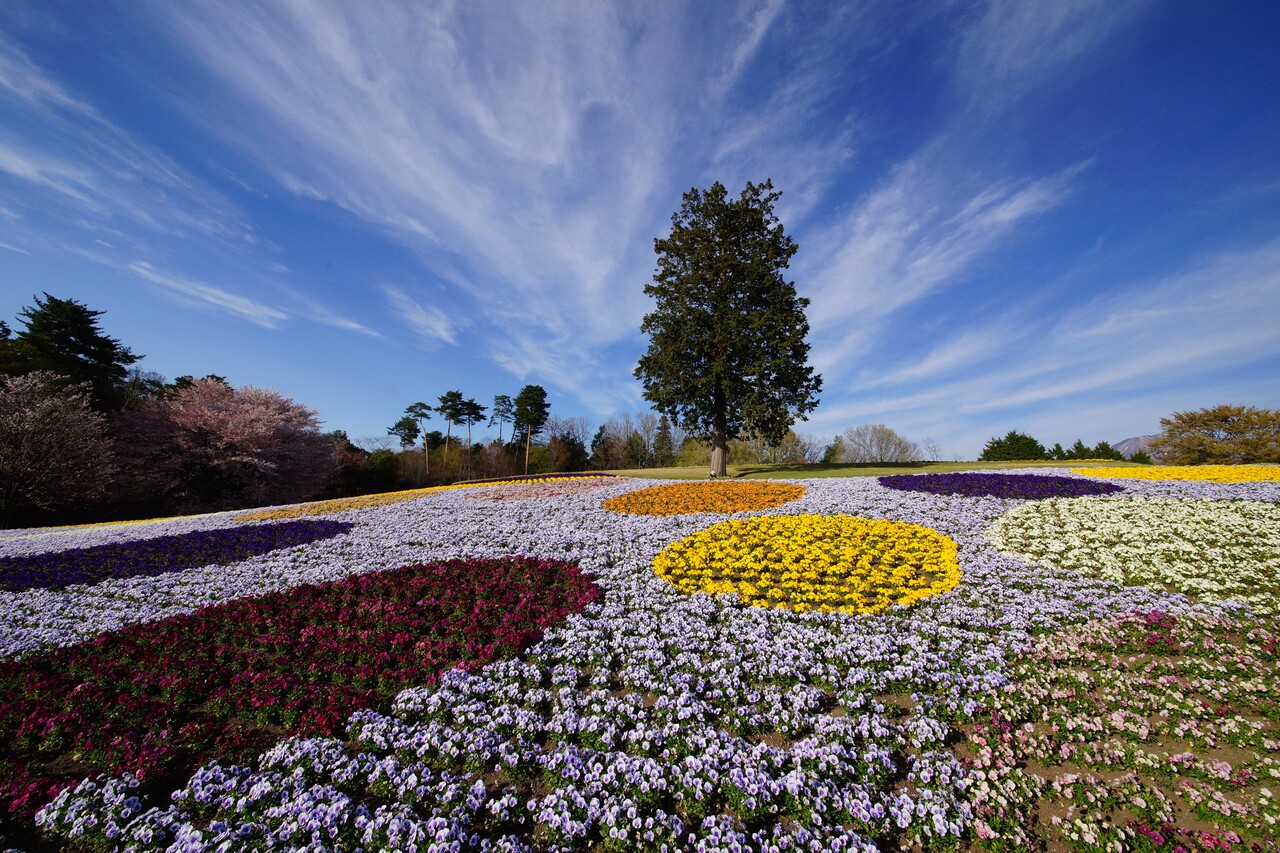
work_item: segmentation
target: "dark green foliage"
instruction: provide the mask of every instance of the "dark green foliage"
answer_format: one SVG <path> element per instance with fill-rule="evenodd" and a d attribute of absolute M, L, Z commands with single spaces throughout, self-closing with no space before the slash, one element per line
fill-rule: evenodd
<path fill-rule="evenodd" d="M 738 199 L 729 199 L 725 187 L 718 182 L 704 192 L 694 188 L 684 195 L 681 209 L 673 215 L 670 236 L 655 240 L 657 271 L 644 291 L 655 300 L 654 310 L 645 316 L 640 329 L 651 337 L 648 350 L 641 358 L 635 372 L 655 408 L 691 434 L 711 437 L 713 448 L 713 475 L 723 475 L 728 442 L 746 430 L 774 443 L 781 441 L 791 425 L 816 407 L 822 379 L 808 366 L 806 299 L 797 296 L 795 286 L 782 275 L 798 248 L 775 216 L 772 205 L 780 195 L 768 180 L 759 185 L 748 182 Z"/>
<path fill-rule="evenodd" d="M 587 470 L 589 458 L 586 448 L 582 442 L 572 435 L 565 433 L 558 433 L 551 436 L 547 445 L 547 450 L 551 458 L 554 472 L 575 472 Z"/>
<path fill-rule="evenodd" d="M 1141 464 L 1152 465 L 1153 461 L 1152 457 L 1144 450 L 1139 450 L 1129 457 L 1129 461 Z"/>
<path fill-rule="evenodd" d="M 370 453 L 367 465 L 370 492 L 388 491 L 394 488 L 398 478 L 399 470 L 399 458 L 392 450 L 380 449 Z"/>
<path fill-rule="evenodd" d="M 1019 461 L 1048 459 L 1048 453 L 1041 443 L 1029 435 L 1012 430 L 1002 438 L 993 437 L 985 446 L 978 461 Z"/>
<path fill-rule="evenodd" d="M 1091 458 L 1096 459 L 1103 459 L 1123 461 L 1125 457 L 1119 451 L 1114 448 L 1107 441 L 1100 441 L 1091 452 Z"/>
<path fill-rule="evenodd" d="M 507 395 L 495 395 L 491 417 L 487 425 L 491 427 L 497 424 L 499 428 L 498 442 L 502 443 L 502 424 L 511 422 L 514 416 L 514 403 L 511 397 Z"/>
<path fill-rule="evenodd" d="M 673 433 L 669 418 L 665 415 L 661 415 L 659 421 L 658 428 L 654 438 L 653 455 L 653 464 L 657 467 L 667 467 L 673 465 L 676 457 Z"/>
<path fill-rule="evenodd" d="M 824 449 L 822 460 L 825 463 L 834 463 L 839 462 L 845 452 L 845 446 L 843 436 L 836 435 L 832 443 L 826 446 Z"/>
<path fill-rule="evenodd" d="M 538 385 L 525 385 L 514 400 L 513 429 L 525 431 L 525 474 L 530 473 L 529 466 L 532 437 L 542 431 L 549 417 L 549 411 L 545 389 Z"/>
<path fill-rule="evenodd" d="M 1092 455 L 1090 448 L 1081 441 L 1083 440 L 1077 439 L 1066 453 L 1064 458 L 1070 460 L 1081 460 L 1090 458 Z"/>
<path fill-rule="evenodd" d="M 91 406 L 98 412 L 111 412 L 122 408 L 129 396 L 125 390 L 129 366 L 142 358 L 102 332 L 97 318 L 104 315 L 73 299 L 62 300 L 45 293 L 43 299 L 35 296 L 35 305 L 24 308 L 18 315 L 26 328 L 13 335 L 7 324 L 0 331 L 0 373 L 16 376 L 36 371 L 48 371 L 68 379 L 68 385 L 88 385 Z"/>
<path fill-rule="evenodd" d="M 388 434 L 398 437 L 403 448 L 411 447 L 416 441 L 420 433 L 419 425 L 416 419 L 406 414 L 387 430 Z"/>

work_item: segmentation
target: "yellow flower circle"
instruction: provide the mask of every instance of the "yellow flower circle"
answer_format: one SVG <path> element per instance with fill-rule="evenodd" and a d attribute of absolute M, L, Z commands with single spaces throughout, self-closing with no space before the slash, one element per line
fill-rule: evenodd
<path fill-rule="evenodd" d="M 696 482 L 665 485 L 638 490 L 605 501 L 602 508 L 621 513 L 659 516 L 698 513 L 730 513 L 768 509 L 799 499 L 805 492 L 804 486 L 776 483 L 748 482 Z"/>
<path fill-rule="evenodd" d="M 960 581 L 956 542 L 936 531 L 908 523 L 872 520 L 845 515 L 826 516 L 806 514 L 759 517 L 723 522 L 668 546 L 654 559 L 655 572 L 682 592 L 736 593 L 744 603 L 799 611 L 877 613 L 893 605 L 909 606 L 921 600 L 953 589 Z"/>
<path fill-rule="evenodd" d="M 1280 466 L 1268 465 L 1195 465 L 1191 466 L 1155 466 L 1112 468 L 1092 468 L 1072 469 L 1072 473 L 1103 478 L 1125 478 L 1151 480 L 1193 480 L 1226 483 L 1271 481 L 1280 481 Z"/>

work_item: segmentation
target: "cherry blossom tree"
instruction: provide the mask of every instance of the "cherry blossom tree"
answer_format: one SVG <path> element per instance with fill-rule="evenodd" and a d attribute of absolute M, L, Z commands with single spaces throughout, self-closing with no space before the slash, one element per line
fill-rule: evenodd
<path fill-rule="evenodd" d="M 317 413 L 273 390 L 248 386 L 236 389 L 222 382 L 198 379 L 164 399 L 150 399 L 138 411 L 124 413 L 121 420 L 122 448 L 134 486 L 163 495 L 175 510 L 210 510 L 301 501 L 315 495 L 333 475 L 336 465 L 333 441 L 320 431 Z"/>
<path fill-rule="evenodd" d="M 114 465 L 104 417 L 93 410 L 87 385 L 68 385 L 66 377 L 46 371 L 35 371 L 19 377 L 0 377 L 0 517 L 7 517 L 12 511 L 28 508 L 51 510 L 83 507 L 103 497 L 111 481 Z"/>

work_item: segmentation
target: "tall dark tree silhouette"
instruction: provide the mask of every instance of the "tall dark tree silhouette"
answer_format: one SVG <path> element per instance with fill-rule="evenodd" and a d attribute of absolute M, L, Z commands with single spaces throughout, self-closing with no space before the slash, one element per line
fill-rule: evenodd
<path fill-rule="evenodd" d="M 431 413 L 435 409 L 422 402 L 417 402 L 406 408 L 405 415 L 411 418 L 416 422 L 423 439 L 424 475 L 429 476 L 429 443 L 425 426 L 425 422 L 430 419 Z"/>
<path fill-rule="evenodd" d="M 492 415 L 487 425 L 491 427 L 496 423 L 499 427 L 499 444 L 502 440 L 502 426 L 504 422 L 511 422 L 514 415 L 514 404 L 511 397 L 507 395 L 495 395 L 492 410 Z"/>
<path fill-rule="evenodd" d="M 125 390 L 129 367 L 141 358 L 101 329 L 97 319 L 106 312 L 93 310 L 73 299 L 60 299 L 45 293 L 44 298 L 34 297 L 35 304 L 22 309 L 18 316 L 25 327 L 13 334 L 7 324 L 0 324 L 0 373 L 15 376 L 37 371 L 47 371 L 65 378 L 68 386 L 87 385 L 92 407 L 99 412 L 111 412 L 121 408 L 129 396 Z"/>
<path fill-rule="evenodd" d="M 670 236 L 656 239 L 657 271 L 644 292 L 655 300 L 654 310 L 645 316 L 640 329 L 650 336 L 650 345 L 634 370 L 655 408 L 692 435 L 708 437 L 712 447 L 710 476 L 726 476 L 728 441 L 746 431 L 776 444 L 782 440 L 793 423 L 815 409 L 822 379 L 807 365 L 809 325 L 803 309 L 809 304 L 782 275 L 798 248 L 774 213 L 773 204 L 781 196 L 768 180 L 761 184 L 747 183 L 737 199 L 731 199 L 719 181 L 705 192 L 695 188 L 684 194 L 682 208 L 673 215 Z"/>
<path fill-rule="evenodd" d="M 545 426 L 549 417 L 549 409 L 546 399 L 546 391 L 540 385 L 526 385 L 517 396 L 514 401 L 513 430 L 525 430 L 526 440 L 524 474 L 528 474 L 529 460 L 532 437 L 540 432 Z"/>
<path fill-rule="evenodd" d="M 451 390 L 440 396 L 435 411 L 440 414 L 446 423 L 445 453 L 448 453 L 451 436 L 451 426 L 463 424 L 462 409 L 464 401 L 461 390 Z"/>
<path fill-rule="evenodd" d="M 467 441 L 466 446 L 468 463 L 471 458 L 472 434 L 472 425 L 483 420 L 486 411 L 485 407 L 472 398 L 468 398 L 460 403 L 458 411 L 459 415 L 467 427 Z"/>

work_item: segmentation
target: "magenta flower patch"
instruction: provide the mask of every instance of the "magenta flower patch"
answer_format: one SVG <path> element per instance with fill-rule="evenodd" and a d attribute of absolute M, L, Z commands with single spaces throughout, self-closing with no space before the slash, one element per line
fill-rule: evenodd
<path fill-rule="evenodd" d="M 392 697 L 406 686 L 435 684 L 440 672 L 456 667 L 471 669 L 516 654 L 540 639 L 544 630 L 601 598 L 599 588 L 572 563 L 521 557 L 504 557 L 419 564 L 212 606 L 193 613 L 107 633 L 90 642 L 0 664 L 0 800 L 11 819 L 24 820 L 59 791 L 85 776 L 129 771 L 149 781 L 180 780 L 207 760 L 244 760 L 287 733 L 334 734 L 356 708 L 388 708 Z"/>

